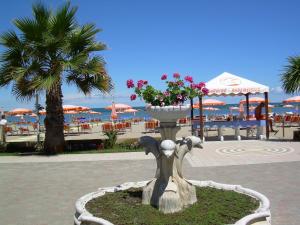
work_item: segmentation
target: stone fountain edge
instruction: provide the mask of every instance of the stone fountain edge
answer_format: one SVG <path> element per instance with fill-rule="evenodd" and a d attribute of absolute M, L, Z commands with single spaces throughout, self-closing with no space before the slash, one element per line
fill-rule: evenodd
<path fill-rule="evenodd" d="M 235 191 L 236 192 L 250 196 L 256 199 L 260 202 L 260 205 L 253 214 L 250 214 L 242 218 L 238 221 L 233 224 L 235 225 L 255 225 L 259 221 L 265 221 L 260 225 L 270 225 L 271 223 L 270 201 L 266 196 L 254 190 L 247 188 L 245 188 L 240 185 L 235 185 L 219 183 L 212 181 L 206 181 L 188 180 L 194 185 L 200 187 L 211 187 L 219 189 Z M 150 181 L 141 181 L 137 182 L 129 182 L 116 186 L 103 188 L 99 188 L 98 191 L 92 192 L 85 195 L 78 199 L 75 204 L 75 208 L 76 212 L 74 216 L 74 224 L 79 225 L 84 221 L 96 223 L 100 225 L 114 225 L 114 224 L 102 218 L 96 217 L 94 216 L 86 210 L 85 205 L 91 200 L 101 196 L 105 195 L 106 192 L 114 192 L 119 191 L 126 190 L 130 188 L 136 188 L 143 187 Z"/>

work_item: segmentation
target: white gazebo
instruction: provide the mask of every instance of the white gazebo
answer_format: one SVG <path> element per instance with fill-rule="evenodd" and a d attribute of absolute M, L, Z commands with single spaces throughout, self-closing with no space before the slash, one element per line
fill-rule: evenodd
<path fill-rule="evenodd" d="M 265 106 L 269 105 L 268 97 L 269 87 L 244 78 L 227 72 L 223 72 L 223 73 L 216 77 L 206 83 L 206 87 L 210 90 L 208 96 L 240 96 L 245 95 L 246 99 L 247 119 L 249 119 L 249 94 L 264 94 L 265 98 Z M 202 119 L 203 112 L 202 97 L 199 97 L 200 121 L 200 135 L 203 139 L 203 117 Z M 268 107 L 265 107 L 266 129 L 266 135 L 267 139 L 269 138 L 268 113 Z"/>

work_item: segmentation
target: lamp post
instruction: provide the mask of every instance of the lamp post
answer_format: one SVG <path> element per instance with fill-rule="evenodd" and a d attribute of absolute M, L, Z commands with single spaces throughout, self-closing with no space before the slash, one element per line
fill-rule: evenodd
<path fill-rule="evenodd" d="M 37 124 L 37 144 L 36 146 L 39 151 L 41 147 L 40 131 L 40 115 L 39 111 L 41 107 L 40 108 L 39 101 L 39 96 L 37 92 L 36 91 L 35 98 L 35 109 L 37 117 L 37 122 L 36 120 Z"/>

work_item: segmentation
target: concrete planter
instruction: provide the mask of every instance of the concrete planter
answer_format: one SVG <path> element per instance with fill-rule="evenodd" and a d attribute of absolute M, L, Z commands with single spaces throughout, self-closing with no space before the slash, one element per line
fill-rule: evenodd
<path fill-rule="evenodd" d="M 212 181 L 203 181 L 189 180 L 194 185 L 200 187 L 211 187 L 219 189 L 229 190 L 244 194 L 252 197 L 256 199 L 260 202 L 260 205 L 256 211 L 252 214 L 246 216 L 233 224 L 235 225 L 270 225 L 271 223 L 270 203 L 267 197 L 260 193 L 250 189 L 243 187 L 239 185 L 233 185 L 217 183 Z M 85 205 L 91 200 L 98 197 L 105 195 L 106 192 L 114 192 L 124 190 L 131 188 L 137 188 L 144 187 L 149 181 L 142 181 L 140 182 L 131 182 L 116 186 L 115 187 L 99 188 L 98 191 L 90 193 L 78 199 L 75 205 L 76 212 L 74 216 L 74 224 L 79 225 L 84 221 L 93 222 L 100 225 L 115 225 L 110 222 L 104 219 L 95 217 L 90 213 L 86 210 Z"/>

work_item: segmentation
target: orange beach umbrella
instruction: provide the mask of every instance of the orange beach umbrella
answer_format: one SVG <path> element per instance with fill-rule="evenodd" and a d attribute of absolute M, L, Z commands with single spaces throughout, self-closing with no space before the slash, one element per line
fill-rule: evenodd
<path fill-rule="evenodd" d="M 283 103 L 300 103 L 300 96 L 296 96 L 289 98 L 283 101 Z"/>
<path fill-rule="evenodd" d="M 117 103 L 113 103 L 113 104 L 106 107 L 105 108 L 105 109 L 109 110 L 113 110 L 112 109 L 114 106 L 115 110 L 124 110 L 132 108 L 131 106 L 125 104 Z"/>
<path fill-rule="evenodd" d="M 253 98 L 249 98 L 249 103 L 253 103 L 251 104 L 265 102 L 265 99 L 260 97 L 251 97 Z M 241 99 L 240 103 L 246 104 L 246 99 L 242 100 Z"/>
<path fill-rule="evenodd" d="M 7 114 L 13 115 L 28 114 L 32 114 L 33 112 L 32 110 L 24 108 L 18 108 L 14 109 Z"/>
<path fill-rule="evenodd" d="M 204 101 L 203 99 L 203 103 L 202 101 L 203 106 L 219 106 L 226 105 L 226 103 L 222 101 L 214 99 L 205 99 Z M 197 103 L 193 105 L 193 108 L 199 108 L 199 103 Z"/>

